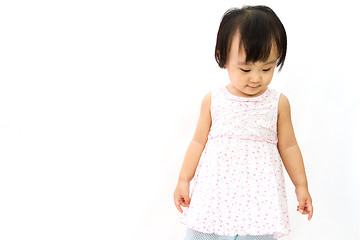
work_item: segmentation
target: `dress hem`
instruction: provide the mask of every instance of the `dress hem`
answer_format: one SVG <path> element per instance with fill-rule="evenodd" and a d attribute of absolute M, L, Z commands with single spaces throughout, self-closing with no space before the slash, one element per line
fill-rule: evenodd
<path fill-rule="evenodd" d="M 221 234 L 216 231 L 205 231 L 193 226 L 190 226 L 187 222 L 182 219 L 179 219 L 180 224 L 181 223 L 188 228 L 204 233 L 209 234 L 215 234 L 221 236 L 241 236 L 254 235 L 252 236 L 261 235 L 271 235 L 273 234 L 275 239 L 278 239 L 287 236 L 291 233 L 291 228 L 287 230 L 280 232 L 279 231 L 265 232 L 251 231 L 247 230 L 235 232 L 233 235 L 227 235 Z"/>

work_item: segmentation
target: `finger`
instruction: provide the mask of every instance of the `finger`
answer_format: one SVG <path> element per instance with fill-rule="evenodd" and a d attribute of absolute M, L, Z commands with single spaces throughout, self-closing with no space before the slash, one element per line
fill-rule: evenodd
<path fill-rule="evenodd" d="M 181 205 L 185 207 L 188 207 L 189 204 L 184 201 L 180 203 L 182 204 Z"/>
<path fill-rule="evenodd" d="M 308 220 L 310 221 L 313 215 L 313 207 L 311 204 L 308 208 L 309 212 Z"/>
<path fill-rule="evenodd" d="M 180 204 L 176 204 L 176 208 L 182 213 L 183 213 L 183 211 L 180 206 Z"/>
<path fill-rule="evenodd" d="M 305 205 L 305 201 L 300 201 L 299 204 L 298 208 L 299 206 L 299 210 L 302 214 L 305 210 L 304 209 Z"/>
<path fill-rule="evenodd" d="M 182 214 L 183 211 L 180 206 L 182 201 L 178 199 L 175 198 L 174 201 L 174 203 L 179 212 L 181 212 Z"/>
<path fill-rule="evenodd" d="M 186 204 L 189 205 L 191 200 L 190 197 L 185 197 L 184 199 Z"/>
<path fill-rule="evenodd" d="M 303 215 L 305 215 L 309 213 L 305 210 L 299 210 L 299 213 Z"/>
<path fill-rule="evenodd" d="M 305 209 L 302 213 L 302 215 L 306 215 L 310 213 L 306 210 Z"/>
<path fill-rule="evenodd" d="M 309 212 L 306 208 L 302 209 L 300 209 L 299 205 L 297 211 L 299 211 L 299 213 L 302 213 L 300 214 L 305 215 L 309 213 Z"/>

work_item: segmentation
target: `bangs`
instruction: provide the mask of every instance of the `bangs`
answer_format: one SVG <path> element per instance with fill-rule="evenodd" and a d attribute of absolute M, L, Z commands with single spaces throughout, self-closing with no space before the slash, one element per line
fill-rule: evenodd
<path fill-rule="evenodd" d="M 270 25 L 268 19 L 263 12 L 253 12 L 245 18 L 239 29 L 240 34 L 239 49 L 243 46 L 245 50 L 246 56 L 246 63 L 253 62 L 261 61 L 265 61 L 270 57 L 271 50 L 274 45 L 274 41 L 273 30 Z"/>

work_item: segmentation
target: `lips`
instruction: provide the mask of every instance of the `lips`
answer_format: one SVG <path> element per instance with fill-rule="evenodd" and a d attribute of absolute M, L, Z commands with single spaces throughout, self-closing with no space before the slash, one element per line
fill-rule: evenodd
<path fill-rule="evenodd" d="M 254 88 L 260 87 L 258 86 L 254 87 L 250 86 L 247 87 Z"/>

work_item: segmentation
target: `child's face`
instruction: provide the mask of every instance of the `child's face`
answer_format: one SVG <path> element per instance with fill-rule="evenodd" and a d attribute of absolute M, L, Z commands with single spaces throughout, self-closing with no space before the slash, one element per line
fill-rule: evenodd
<path fill-rule="evenodd" d="M 228 72 L 231 83 L 230 89 L 229 90 L 233 92 L 233 94 L 243 97 L 255 97 L 260 95 L 265 92 L 272 79 L 276 64 L 277 56 L 276 47 L 272 48 L 270 55 L 267 61 L 263 62 L 257 61 L 259 62 L 245 64 L 246 55 L 243 47 L 239 50 L 239 35 L 235 35 L 232 41 L 230 51 L 225 68 L 228 69 Z"/>

